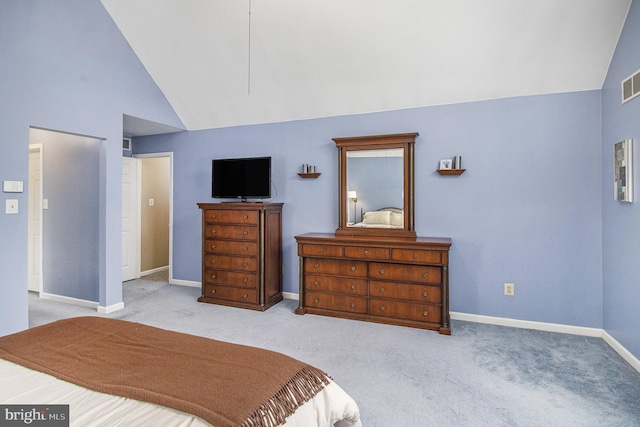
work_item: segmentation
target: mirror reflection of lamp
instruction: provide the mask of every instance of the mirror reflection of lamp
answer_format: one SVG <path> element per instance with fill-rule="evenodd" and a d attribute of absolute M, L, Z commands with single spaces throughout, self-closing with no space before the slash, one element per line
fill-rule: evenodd
<path fill-rule="evenodd" d="M 352 200 L 354 203 L 354 223 L 357 222 L 357 193 L 355 190 L 351 190 L 347 192 L 347 198 Z"/>

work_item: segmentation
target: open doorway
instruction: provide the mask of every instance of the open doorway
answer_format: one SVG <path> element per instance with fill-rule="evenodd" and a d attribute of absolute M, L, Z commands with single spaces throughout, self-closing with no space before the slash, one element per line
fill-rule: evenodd
<path fill-rule="evenodd" d="M 148 157 L 140 158 L 141 174 L 140 186 L 141 206 L 140 212 L 141 224 L 140 237 L 141 245 L 140 261 L 141 267 L 141 276 L 165 272 L 167 281 L 169 277 L 170 255 L 170 197 L 171 179 L 170 168 L 171 164 L 170 157 L 162 156 L 160 157 Z"/>
<path fill-rule="evenodd" d="M 30 276 L 33 276 L 29 288 L 39 292 L 40 297 L 98 308 L 99 294 L 99 234 L 100 200 L 99 196 L 100 180 L 100 158 L 103 139 L 31 127 L 29 131 L 29 224 L 28 228 L 29 242 Z"/>
<path fill-rule="evenodd" d="M 138 241 L 135 255 L 138 266 L 137 277 L 149 278 L 155 281 L 172 282 L 172 202 L 172 153 L 153 153 L 136 155 L 131 160 L 137 164 L 137 205 Z M 123 267 L 126 262 L 123 258 Z"/>

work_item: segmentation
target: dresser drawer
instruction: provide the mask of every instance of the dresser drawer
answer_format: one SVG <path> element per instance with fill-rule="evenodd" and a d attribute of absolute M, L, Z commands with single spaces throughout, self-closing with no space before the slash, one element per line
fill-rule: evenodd
<path fill-rule="evenodd" d="M 304 297 L 306 307 L 324 309 L 363 314 L 367 312 L 367 299 L 363 297 L 351 296 L 345 296 L 312 292 L 306 292 Z"/>
<path fill-rule="evenodd" d="M 214 285 L 208 284 L 203 287 L 205 292 L 203 296 L 213 298 L 237 302 L 257 304 L 258 302 L 258 294 L 256 290 L 231 287 L 219 285 Z"/>
<path fill-rule="evenodd" d="M 310 256 L 343 257 L 343 247 L 341 246 L 322 245 L 310 244 L 304 244 L 299 246 L 301 246 L 299 255 Z"/>
<path fill-rule="evenodd" d="M 367 263 L 358 261 L 334 260 L 329 259 L 305 258 L 304 261 L 304 268 L 306 273 L 311 274 L 325 274 L 358 277 L 366 277 L 367 273 Z"/>
<path fill-rule="evenodd" d="M 391 280 L 401 282 L 409 281 L 409 282 L 441 284 L 441 268 L 437 267 L 416 265 L 387 264 L 385 263 L 371 263 L 369 277 L 373 279 Z"/>
<path fill-rule="evenodd" d="M 258 212 L 256 211 L 228 210 L 216 209 L 208 209 L 204 211 L 204 221 L 207 223 L 219 223 L 242 224 L 249 224 L 258 225 Z"/>
<path fill-rule="evenodd" d="M 371 299 L 369 302 L 370 309 L 369 314 L 376 316 L 425 322 L 436 323 L 441 323 L 441 307 L 438 305 L 418 304 L 376 299 Z"/>
<path fill-rule="evenodd" d="M 253 272 L 257 271 L 257 258 L 253 257 L 238 257 L 213 254 L 207 254 L 204 258 L 205 267 L 229 270 L 237 270 Z"/>
<path fill-rule="evenodd" d="M 256 256 L 258 252 L 258 245 L 256 242 L 242 241 L 231 241 L 221 240 L 205 239 L 204 251 L 210 253 L 236 254 L 246 256 Z"/>
<path fill-rule="evenodd" d="M 428 264 L 434 264 L 438 265 L 442 263 L 442 252 L 435 250 L 406 249 L 405 249 L 391 249 L 391 259 L 395 261 L 400 261 L 421 263 Z"/>
<path fill-rule="evenodd" d="M 369 295 L 373 297 L 379 297 L 408 300 L 416 302 L 440 303 L 441 299 L 441 286 L 435 286 L 400 283 L 377 281 L 371 281 L 369 285 Z"/>
<path fill-rule="evenodd" d="M 309 274 L 305 276 L 305 290 L 310 291 L 337 293 L 359 295 L 367 295 L 367 280 L 365 279 L 318 275 Z"/>
<path fill-rule="evenodd" d="M 379 248 L 375 247 L 371 248 L 367 247 L 358 247 L 346 246 L 344 250 L 345 252 L 345 257 L 350 258 L 366 259 L 381 260 L 389 260 L 389 249 L 385 248 Z"/>
<path fill-rule="evenodd" d="M 257 288 L 257 274 L 248 272 L 247 273 L 212 269 L 205 269 L 204 279 L 206 284 L 219 284 L 230 285 L 253 288 Z"/>
<path fill-rule="evenodd" d="M 257 232 L 258 230 L 256 226 L 248 225 L 230 225 L 206 224 L 205 227 L 204 234 L 205 238 L 212 238 L 229 239 L 242 240 L 257 241 Z"/>

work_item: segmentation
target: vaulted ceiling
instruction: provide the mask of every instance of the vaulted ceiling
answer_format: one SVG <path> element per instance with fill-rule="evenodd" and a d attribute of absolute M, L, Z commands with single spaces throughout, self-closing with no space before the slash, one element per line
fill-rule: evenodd
<path fill-rule="evenodd" d="M 101 0 L 103 4 L 150 74 L 189 130 L 285 121 L 531 95 L 601 89 L 630 5 L 632 0 L 150 0 Z"/>

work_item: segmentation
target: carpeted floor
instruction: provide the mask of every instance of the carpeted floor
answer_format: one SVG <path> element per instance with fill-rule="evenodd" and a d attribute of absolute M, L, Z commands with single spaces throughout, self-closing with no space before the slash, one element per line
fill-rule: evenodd
<path fill-rule="evenodd" d="M 126 282 L 123 286 L 125 309 L 108 316 L 192 334 L 279 351 L 323 369 L 359 403 L 364 427 L 473 426 L 622 426 L 640 426 L 640 375 L 601 339 L 456 321 L 452 322 L 452 336 L 443 336 L 431 331 L 310 315 L 301 316 L 293 314 L 297 301 L 285 300 L 264 313 L 196 302 L 200 289 L 140 279 Z M 30 293 L 30 327 L 67 317 L 98 314 L 92 309 L 41 299 Z"/>

